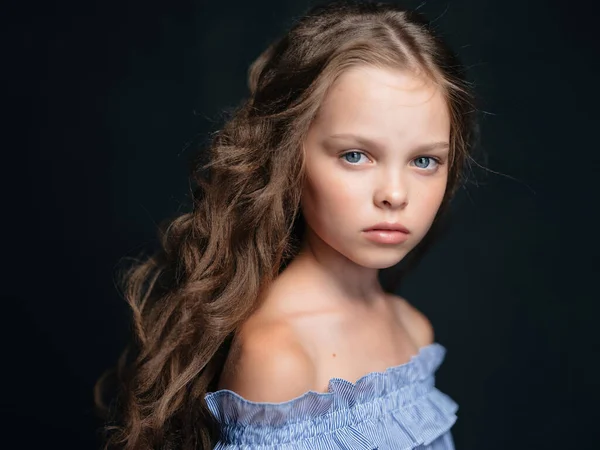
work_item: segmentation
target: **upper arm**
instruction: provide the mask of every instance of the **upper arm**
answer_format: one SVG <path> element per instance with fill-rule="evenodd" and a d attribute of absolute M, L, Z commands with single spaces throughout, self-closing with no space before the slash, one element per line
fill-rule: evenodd
<path fill-rule="evenodd" d="M 314 387 L 315 373 L 313 363 L 302 347 L 290 337 L 289 333 L 267 327 L 267 329 L 256 331 L 249 336 L 245 337 L 237 352 L 234 365 L 235 376 L 229 377 L 227 388 L 235 392 L 250 401 L 263 402 L 282 402 L 296 398 Z"/>

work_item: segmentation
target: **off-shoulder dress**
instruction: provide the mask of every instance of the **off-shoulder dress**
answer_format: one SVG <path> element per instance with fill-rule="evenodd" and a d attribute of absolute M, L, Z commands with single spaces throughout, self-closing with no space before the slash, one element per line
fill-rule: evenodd
<path fill-rule="evenodd" d="M 327 392 L 309 391 L 294 399 L 279 403 L 257 402 L 249 401 L 232 391 L 225 389 L 207 393 L 205 399 L 212 414 L 219 422 L 221 429 L 221 437 L 214 449 L 221 450 L 246 449 L 319 450 L 323 449 L 382 450 L 406 450 L 410 449 L 445 450 L 454 450 L 454 443 L 450 430 L 457 418 L 458 404 L 435 387 L 435 372 L 444 360 L 447 348 L 436 342 L 423 347 L 406 363 L 388 368 L 383 372 L 370 372 L 353 383 L 340 378 L 331 378 Z"/>

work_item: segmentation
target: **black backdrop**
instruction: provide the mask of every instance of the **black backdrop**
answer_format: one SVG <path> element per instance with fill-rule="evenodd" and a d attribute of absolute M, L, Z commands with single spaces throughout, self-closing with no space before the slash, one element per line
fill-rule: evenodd
<path fill-rule="evenodd" d="M 2 448 L 98 448 L 92 406 L 92 383 L 117 357 L 128 336 L 128 311 L 112 283 L 118 258 L 156 247 L 156 223 L 188 207 L 187 163 L 201 141 L 220 124 L 221 111 L 234 107 L 245 94 L 247 65 L 306 8 L 308 1 L 171 1 L 110 0 L 101 2 L 5 2 L 2 76 L 4 93 L 2 155 L 3 193 L 2 372 Z M 459 418 L 453 430 L 458 449 L 594 448 L 599 437 L 596 411 L 599 346 L 595 342 L 599 297 L 597 292 L 598 144 L 598 55 L 594 2 L 460 0 L 430 1 L 421 6 L 469 67 L 481 103 L 482 147 L 490 157 L 454 201 L 452 226 L 399 291 L 431 319 L 438 340 L 450 350 L 437 376 L 437 385 L 460 404 Z M 422 1 L 405 1 L 416 8 Z"/>

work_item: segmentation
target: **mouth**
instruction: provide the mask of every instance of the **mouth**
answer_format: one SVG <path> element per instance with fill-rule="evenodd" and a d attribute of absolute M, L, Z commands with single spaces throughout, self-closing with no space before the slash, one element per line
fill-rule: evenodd
<path fill-rule="evenodd" d="M 364 230 L 366 232 L 375 232 L 373 231 L 382 232 L 398 232 L 406 234 L 409 234 L 409 230 L 406 227 L 399 223 L 380 223 Z"/>
<path fill-rule="evenodd" d="M 408 238 L 408 233 L 406 233 L 397 229 L 368 229 L 364 231 L 364 236 L 369 240 L 376 243 L 383 244 L 399 244 L 406 241 Z"/>

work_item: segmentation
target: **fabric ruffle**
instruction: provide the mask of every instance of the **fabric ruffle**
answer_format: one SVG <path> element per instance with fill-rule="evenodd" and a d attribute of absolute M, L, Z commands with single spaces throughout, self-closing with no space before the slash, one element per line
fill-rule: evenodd
<path fill-rule="evenodd" d="M 216 449 L 253 448 L 275 446 L 282 449 L 295 450 L 318 448 L 363 449 L 411 449 L 420 445 L 428 445 L 448 431 L 456 420 L 457 403 L 434 387 L 434 374 L 443 361 L 447 350 L 437 342 L 424 347 L 406 363 L 388 368 L 383 372 L 370 372 L 353 383 L 341 378 L 333 378 L 329 381 L 328 392 L 309 391 L 294 399 L 279 403 L 257 402 L 250 401 L 228 389 L 206 394 L 205 399 L 211 412 L 221 424 L 222 436 Z"/>

